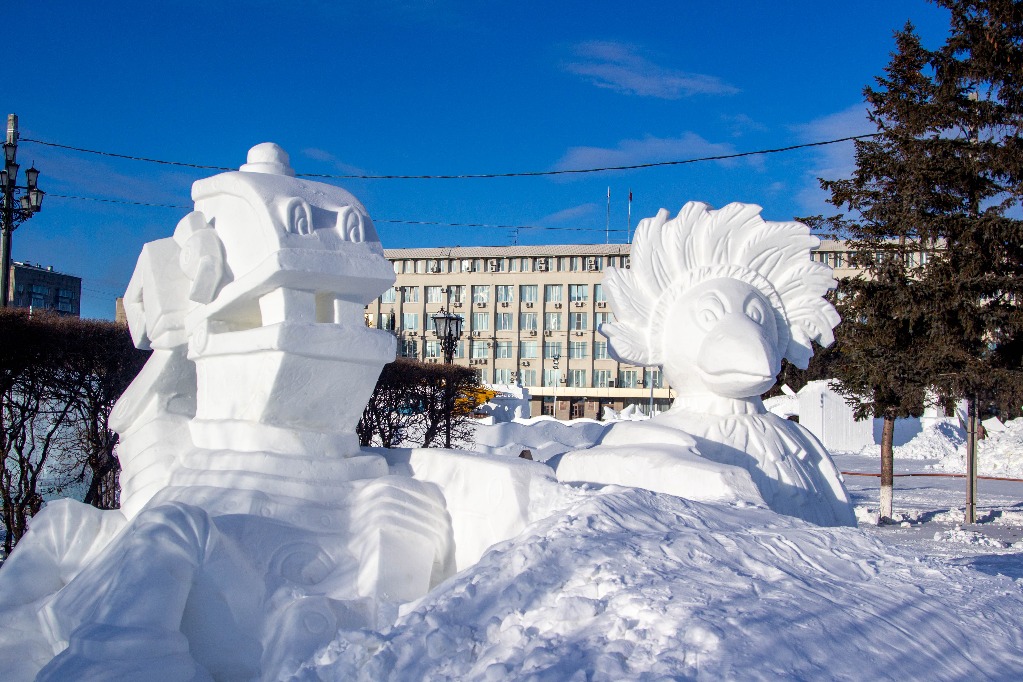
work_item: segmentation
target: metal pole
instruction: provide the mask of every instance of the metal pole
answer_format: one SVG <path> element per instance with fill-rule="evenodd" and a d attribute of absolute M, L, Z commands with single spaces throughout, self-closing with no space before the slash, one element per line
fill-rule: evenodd
<path fill-rule="evenodd" d="M 972 524 L 976 522 L 977 467 L 977 438 L 978 434 L 977 395 L 969 397 L 968 406 L 967 433 L 967 450 L 966 463 L 967 483 L 965 513 L 965 523 Z"/>
<path fill-rule="evenodd" d="M 2 222 L 0 240 L 0 266 L 2 270 L 0 274 L 0 309 L 9 306 L 10 294 L 10 286 L 12 251 L 13 215 L 13 189 L 11 184 L 3 188 Z"/>
<path fill-rule="evenodd" d="M 605 232 L 606 244 L 609 244 L 609 236 L 610 214 L 610 186 L 607 189 L 607 207 L 606 228 Z"/>

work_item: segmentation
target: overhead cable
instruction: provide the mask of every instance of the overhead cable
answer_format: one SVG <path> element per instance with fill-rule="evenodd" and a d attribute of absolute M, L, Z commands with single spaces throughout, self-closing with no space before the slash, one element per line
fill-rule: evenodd
<path fill-rule="evenodd" d="M 379 175 L 367 174 L 342 174 L 298 173 L 298 177 L 329 179 L 397 180 L 432 179 L 481 179 L 549 176 L 632 170 L 736 159 L 750 156 L 772 154 L 822 146 L 875 137 L 880 133 L 870 133 L 823 141 L 813 142 L 774 148 L 677 160 L 589 168 L 495 173 L 464 174 L 412 175 L 386 174 Z M 137 161 L 207 170 L 233 171 L 235 168 L 163 160 L 88 149 L 28 138 L 21 138 L 21 142 L 33 143 L 85 153 Z"/>

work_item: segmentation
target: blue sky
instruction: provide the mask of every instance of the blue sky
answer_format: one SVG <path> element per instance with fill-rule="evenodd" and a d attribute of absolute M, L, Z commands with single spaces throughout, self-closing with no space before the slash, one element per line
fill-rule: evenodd
<path fill-rule="evenodd" d="M 449 174 L 532 171 L 656 162 L 779 147 L 869 132 L 861 91 L 887 63 L 894 31 L 911 19 L 928 45 L 937 46 L 947 32 L 947 13 L 923 0 L 651 2 L 374 2 L 280 1 L 75 2 L 58 0 L 5 7 L 4 53 L 9 66 L 1 113 L 18 113 L 23 137 L 97 150 L 208 165 L 238 167 L 250 145 L 269 140 L 284 146 L 298 172 L 374 174 Z M 611 187 L 611 241 L 626 240 L 628 191 L 633 191 L 632 222 L 695 199 L 719 206 L 732 201 L 759 203 L 767 219 L 782 220 L 829 211 L 815 178 L 845 176 L 852 166 L 852 144 L 743 159 L 584 176 L 461 180 L 335 180 L 366 203 L 386 247 L 605 242 L 607 188 Z M 83 316 L 112 318 L 114 298 L 124 290 L 142 243 L 169 235 L 187 209 L 145 207 L 50 197 L 42 212 L 15 232 L 14 259 L 42 263 L 83 277 Z M 23 169 L 35 161 L 43 190 L 55 194 L 186 206 L 191 182 L 211 172 L 121 160 L 22 142 L 18 150 Z M 386 220 L 538 226 L 545 230 L 411 226 Z"/>

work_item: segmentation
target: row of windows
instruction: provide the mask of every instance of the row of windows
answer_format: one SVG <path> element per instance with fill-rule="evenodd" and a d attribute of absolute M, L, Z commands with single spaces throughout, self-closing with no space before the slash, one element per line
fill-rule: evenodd
<path fill-rule="evenodd" d="M 843 251 L 816 251 L 811 254 L 811 259 L 834 268 L 861 268 L 862 255 L 857 256 L 857 252 Z M 917 267 L 927 263 L 929 256 L 928 252 L 915 252 L 905 255 L 907 267 Z M 879 263 L 884 259 L 891 256 L 890 252 L 880 251 L 867 254 L 871 260 Z"/>
<path fill-rule="evenodd" d="M 34 296 L 50 296 L 52 292 L 51 287 L 37 284 L 27 285 L 19 283 L 15 288 L 15 292 L 19 294 L 27 293 Z M 72 301 L 78 298 L 77 292 L 71 289 L 57 288 L 57 294 L 58 298 L 66 301 Z"/>
<path fill-rule="evenodd" d="M 544 331 L 588 331 L 591 312 L 570 312 L 566 314 L 559 312 L 544 312 L 542 318 Z M 465 332 L 474 331 L 490 331 L 492 315 L 494 322 L 493 331 L 515 331 L 514 325 L 516 314 L 509 312 L 473 312 L 471 316 L 471 328 L 462 327 Z M 518 330 L 526 333 L 539 331 L 540 312 L 523 312 L 518 314 Z M 401 315 L 400 331 L 421 331 L 419 313 L 407 312 Z M 376 320 L 376 329 L 398 330 L 397 320 L 393 318 L 393 313 L 379 313 Z M 594 330 L 598 329 L 601 324 L 614 321 L 613 312 L 597 312 L 592 314 Z M 425 322 L 430 323 L 430 315 L 425 315 Z M 563 321 L 567 318 L 567 326 L 563 326 Z M 373 321 L 371 316 L 369 322 Z"/>
<path fill-rule="evenodd" d="M 483 383 L 510 384 L 518 382 L 527 387 L 553 387 L 562 386 L 572 388 L 608 388 L 616 386 L 622 388 L 646 388 L 652 383 L 654 388 L 662 388 L 662 379 L 660 370 L 650 370 L 644 378 L 639 370 L 621 370 L 616 374 L 611 370 L 594 370 L 591 374 L 582 369 L 574 369 L 565 371 L 524 369 L 517 372 L 509 368 L 493 369 L 492 380 L 488 370 L 479 370 Z"/>
<path fill-rule="evenodd" d="M 397 302 L 399 288 L 403 303 L 419 303 L 422 297 L 426 303 L 444 304 L 465 303 L 467 293 L 471 294 L 471 301 L 475 304 L 486 304 L 490 302 L 492 289 L 496 303 L 513 303 L 517 292 L 520 301 L 527 303 L 539 302 L 539 285 L 530 284 L 526 285 L 473 285 L 469 288 L 464 285 L 438 286 L 410 286 L 394 287 L 381 294 L 381 304 L 392 304 Z M 593 300 L 599 303 L 608 301 L 602 284 L 573 284 L 567 285 L 568 302 L 588 302 L 592 286 Z M 564 302 L 565 285 L 559 284 L 543 285 L 544 302 Z"/>
<path fill-rule="evenodd" d="M 543 272 L 547 271 L 568 272 L 598 272 L 603 270 L 605 266 L 629 268 L 629 255 L 590 256 L 536 257 L 499 257 L 456 259 L 408 259 L 392 261 L 395 274 L 408 274 L 492 272 Z"/>
<path fill-rule="evenodd" d="M 522 341 L 518 343 L 519 359 L 527 360 L 538 359 L 542 349 L 544 359 L 557 360 L 565 357 L 564 352 L 567 348 L 567 359 L 587 359 L 591 344 L 587 341 L 572 341 L 565 344 L 560 341 Z M 489 359 L 492 351 L 495 359 L 514 359 L 514 341 L 490 341 L 478 339 L 468 340 L 469 357 L 473 359 Z M 419 357 L 420 339 L 406 338 L 401 342 L 401 356 L 406 357 Z M 422 346 L 425 358 L 442 358 L 442 351 L 439 341 L 425 340 Z M 605 360 L 610 358 L 606 341 L 594 341 L 592 345 L 592 356 L 594 360 Z M 466 340 L 460 340 L 456 347 L 454 357 L 465 358 Z"/>

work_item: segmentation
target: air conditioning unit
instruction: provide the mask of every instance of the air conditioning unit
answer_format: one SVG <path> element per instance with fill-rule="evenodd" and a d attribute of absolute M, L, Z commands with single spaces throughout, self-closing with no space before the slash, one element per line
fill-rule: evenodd
<path fill-rule="evenodd" d="M 409 334 L 409 336 L 414 337 L 418 336 L 418 332 L 416 331 L 410 331 Z"/>
<path fill-rule="evenodd" d="M 440 290 L 440 293 L 448 293 L 448 289 L 446 287 L 442 287 Z"/>
<path fill-rule="evenodd" d="M 525 366 L 526 367 L 530 366 L 530 362 L 528 360 L 524 360 L 521 362 L 521 366 Z"/>
<path fill-rule="evenodd" d="M 525 305 L 526 308 L 532 308 L 534 304 L 532 303 L 534 302 L 526 302 Z"/>
<path fill-rule="evenodd" d="M 482 332 L 478 330 L 474 330 L 476 331 L 472 331 L 471 335 L 475 337 L 478 337 L 482 335 Z"/>
<path fill-rule="evenodd" d="M 476 305 L 478 308 L 482 308 L 486 307 L 486 303 L 484 302 L 477 302 Z"/>
<path fill-rule="evenodd" d="M 530 330 L 530 336 L 537 336 L 537 331 L 535 330 Z"/>
<path fill-rule="evenodd" d="M 459 308 L 463 306 L 462 302 L 458 301 L 456 301 L 452 303 L 452 307 Z"/>
<path fill-rule="evenodd" d="M 581 301 L 576 301 L 574 304 L 577 308 L 586 306 L 585 305 L 585 302 Z"/>
<path fill-rule="evenodd" d="M 432 266 L 429 271 L 432 273 L 436 274 L 441 272 L 441 270 L 439 266 Z"/>
<path fill-rule="evenodd" d="M 598 301 L 596 305 L 597 305 L 598 308 L 605 308 L 606 306 L 606 302 L 604 301 Z"/>
<path fill-rule="evenodd" d="M 436 363 L 438 359 L 434 358 L 428 358 L 427 361 L 429 363 Z"/>
<path fill-rule="evenodd" d="M 592 272 L 598 269 L 597 265 L 597 261 L 595 257 L 587 258 L 587 270 Z"/>
<path fill-rule="evenodd" d="M 608 387 L 610 388 L 614 388 L 616 384 L 615 380 L 609 380 L 608 383 Z"/>
<path fill-rule="evenodd" d="M 555 303 L 553 307 L 556 309 L 560 309 L 563 307 L 562 304 L 563 303 Z"/>
<path fill-rule="evenodd" d="M 538 259 L 536 262 L 536 271 L 544 272 L 548 270 L 548 261 L 545 259 Z"/>
<path fill-rule="evenodd" d="M 509 307 L 509 302 L 503 302 L 501 303 L 502 307 Z"/>
<path fill-rule="evenodd" d="M 577 336 L 584 336 L 585 332 L 581 331 L 576 331 L 575 334 Z"/>
<path fill-rule="evenodd" d="M 550 330 L 545 330 L 543 335 L 548 337 L 552 335 L 552 331 Z"/>
<path fill-rule="evenodd" d="M 490 259 L 488 262 L 488 268 L 489 272 L 499 272 L 499 261 L 496 259 Z"/>

